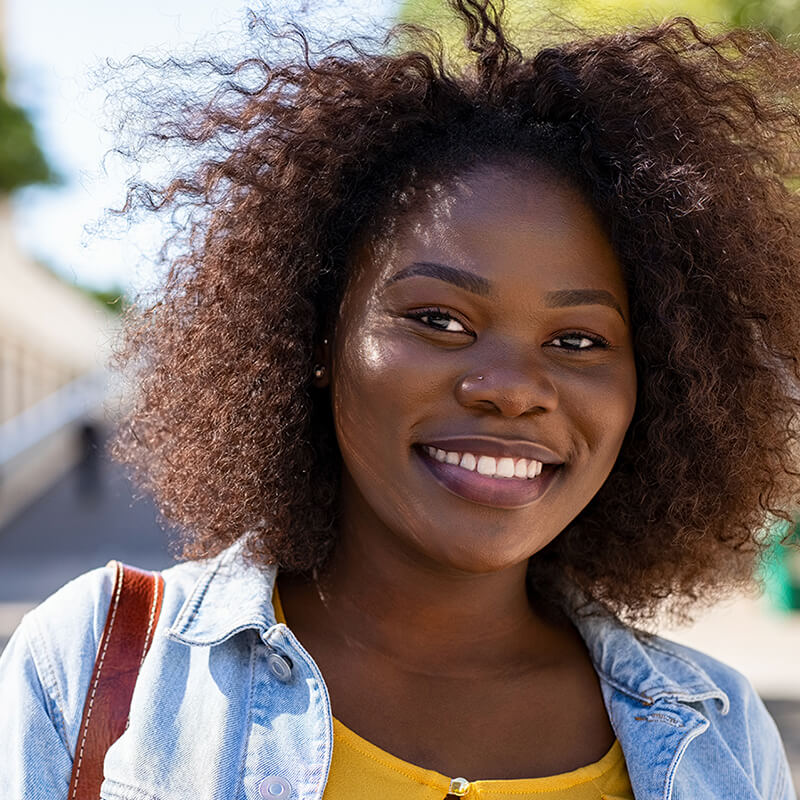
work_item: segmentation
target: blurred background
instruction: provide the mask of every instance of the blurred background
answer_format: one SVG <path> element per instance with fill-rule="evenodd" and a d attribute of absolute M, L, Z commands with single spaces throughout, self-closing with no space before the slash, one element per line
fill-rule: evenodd
<path fill-rule="evenodd" d="M 140 0 L 133 5 L 84 0 L 66 4 L 55 0 L 0 0 L 0 652 L 23 614 L 72 577 L 115 558 L 153 569 L 169 566 L 168 538 L 149 499 L 139 496 L 103 449 L 125 396 L 105 367 L 124 306 L 157 279 L 149 254 L 160 237 L 158 227 L 101 225 L 105 209 L 123 204 L 125 175 L 106 154 L 118 144 L 112 76 L 103 64 L 140 54 L 157 59 L 173 53 L 220 52 L 245 39 L 248 9 L 263 10 L 259 4 L 228 0 Z M 748 675 L 782 729 L 798 787 L 800 776 L 800 553 L 777 543 L 763 576 L 766 590 L 761 598 L 736 598 L 703 615 L 691 628 L 662 630 L 664 634 L 712 653 Z M 761 26 L 793 46 L 800 47 L 800 0 L 622 0 L 598 2 L 587 0 L 507 0 L 511 22 L 523 25 L 532 7 L 584 24 L 596 19 L 624 23 L 653 21 L 672 14 L 687 14 L 701 22 Z M 458 35 L 444 11 L 444 0 L 310 0 L 296 3 L 301 22 L 336 36 L 397 20 L 420 21 L 441 29 L 452 42 Z"/>

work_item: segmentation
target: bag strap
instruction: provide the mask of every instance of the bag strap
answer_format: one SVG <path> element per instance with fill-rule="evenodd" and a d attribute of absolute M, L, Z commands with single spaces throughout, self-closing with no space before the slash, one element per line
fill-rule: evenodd
<path fill-rule="evenodd" d="M 133 691 L 140 668 L 149 649 L 161 608 L 164 580 L 158 573 L 146 572 L 112 560 L 107 566 L 115 567 L 115 584 L 86 699 L 77 744 L 68 798 L 72 800 L 98 800 L 103 776 L 103 762 L 108 749 L 126 730 Z"/>

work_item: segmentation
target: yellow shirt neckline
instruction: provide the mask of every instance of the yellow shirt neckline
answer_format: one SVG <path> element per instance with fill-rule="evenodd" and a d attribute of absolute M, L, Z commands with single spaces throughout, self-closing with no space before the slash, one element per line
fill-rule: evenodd
<path fill-rule="evenodd" d="M 470 787 L 483 794 L 496 793 L 532 794 L 550 791 L 569 789 L 575 786 L 597 780 L 616 767 L 623 756 L 619 741 L 615 740 L 608 752 L 599 760 L 571 771 L 554 775 L 534 778 L 470 780 Z M 433 770 L 429 770 L 398 758 L 379 748 L 350 729 L 334 717 L 333 723 L 335 740 L 340 741 L 358 753 L 418 783 L 440 790 L 446 795 L 451 779 Z"/>

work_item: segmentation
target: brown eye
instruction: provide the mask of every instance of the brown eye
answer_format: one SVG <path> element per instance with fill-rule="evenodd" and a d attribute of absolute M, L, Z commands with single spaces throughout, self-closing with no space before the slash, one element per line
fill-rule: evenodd
<path fill-rule="evenodd" d="M 468 332 L 462 323 L 449 313 L 440 309 L 421 309 L 408 315 L 410 317 L 417 320 L 426 325 L 435 329 L 450 332 L 466 333 Z"/>
<path fill-rule="evenodd" d="M 598 348 L 604 349 L 609 345 L 608 341 L 601 337 L 585 334 L 578 332 L 571 332 L 559 336 L 551 340 L 551 345 L 569 351 L 578 352 L 576 351 L 592 350 Z"/>

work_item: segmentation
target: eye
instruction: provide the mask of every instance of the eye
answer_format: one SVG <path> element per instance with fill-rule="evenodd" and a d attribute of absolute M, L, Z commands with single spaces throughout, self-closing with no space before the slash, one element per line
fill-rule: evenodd
<path fill-rule="evenodd" d="M 575 352 L 599 348 L 604 349 L 609 346 L 609 342 L 602 337 L 578 332 L 568 332 L 552 339 L 550 343 L 552 347 L 558 347 L 568 351 Z"/>
<path fill-rule="evenodd" d="M 415 319 L 428 326 L 437 330 L 450 332 L 469 333 L 463 324 L 452 315 L 445 311 L 439 308 L 427 308 L 425 309 L 419 309 L 409 313 L 408 317 Z"/>

